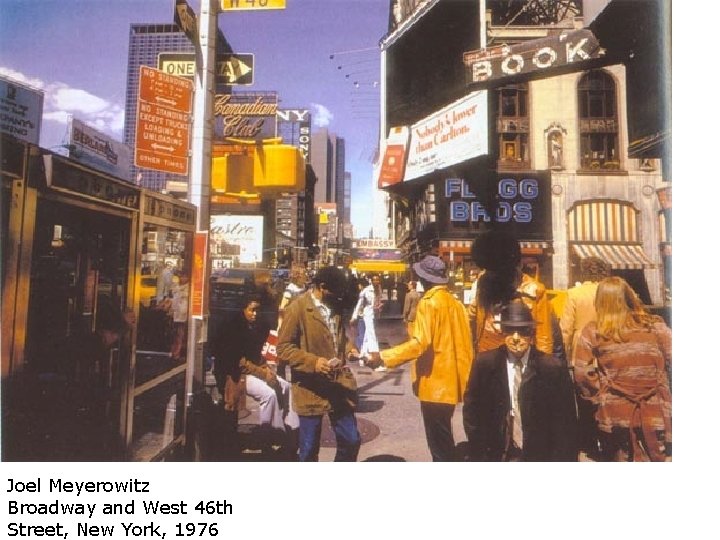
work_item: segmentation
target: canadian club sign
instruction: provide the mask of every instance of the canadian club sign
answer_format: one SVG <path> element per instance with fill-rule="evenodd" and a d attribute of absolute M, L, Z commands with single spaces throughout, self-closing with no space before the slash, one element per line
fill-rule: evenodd
<path fill-rule="evenodd" d="M 505 78 L 569 65 L 602 57 L 604 53 L 593 33 L 588 28 L 574 31 L 564 32 L 555 36 L 525 42 L 511 46 L 506 45 L 464 53 L 463 60 L 466 67 L 466 79 L 468 84 L 498 80 Z"/>

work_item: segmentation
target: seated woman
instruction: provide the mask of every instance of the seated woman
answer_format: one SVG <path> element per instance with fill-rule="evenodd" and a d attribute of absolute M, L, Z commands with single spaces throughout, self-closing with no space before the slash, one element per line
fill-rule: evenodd
<path fill-rule="evenodd" d="M 292 409 L 290 390 L 290 383 L 278 376 L 262 357 L 262 349 L 269 333 L 269 327 L 258 320 L 259 297 L 247 296 L 242 300 L 240 313 L 226 321 L 218 333 L 214 351 L 216 359 L 216 378 L 224 378 L 223 390 L 226 410 L 237 411 L 237 396 L 235 392 L 238 383 L 241 375 L 246 374 L 246 391 L 248 395 L 258 401 L 260 405 L 261 432 L 267 446 L 279 434 L 288 436 L 288 440 L 292 443 L 299 424 L 298 416 Z"/>
<path fill-rule="evenodd" d="M 581 397 L 595 405 L 595 417 L 601 438 L 601 451 L 606 459 L 616 461 L 664 461 L 670 458 L 671 432 L 671 396 L 669 374 L 671 367 L 671 331 L 661 318 L 647 313 L 632 288 L 621 278 L 613 276 L 599 282 L 595 300 L 596 320 L 585 325 L 577 344 L 574 369 L 575 380 Z"/>

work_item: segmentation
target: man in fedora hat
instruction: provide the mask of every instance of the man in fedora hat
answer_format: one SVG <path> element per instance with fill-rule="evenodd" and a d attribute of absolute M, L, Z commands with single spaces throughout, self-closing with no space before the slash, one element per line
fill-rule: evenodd
<path fill-rule="evenodd" d="M 467 381 L 472 360 L 472 347 L 467 314 L 464 306 L 447 289 L 447 274 L 444 262 L 436 256 L 429 255 L 414 264 L 413 268 L 426 292 L 418 303 L 413 330 L 408 341 L 397 346 L 374 354 L 371 361 L 378 364 L 382 360 L 389 369 L 409 361 L 414 361 L 411 373 L 414 393 L 419 397 L 427 441 L 433 461 L 455 461 L 455 444 L 452 432 L 451 420 L 457 403 L 461 402 Z"/>
<path fill-rule="evenodd" d="M 514 300 L 505 305 L 501 311 L 500 330 L 505 342 L 498 348 L 478 354 L 473 363 L 463 405 L 463 421 L 469 444 L 469 458 L 473 461 L 573 461 L 577 460 L 576 418 L 573 386 L 565 365 L 555 357 L 539 351 L 534 345 L 535 323 L 528 307 L 521 300 Z"/>

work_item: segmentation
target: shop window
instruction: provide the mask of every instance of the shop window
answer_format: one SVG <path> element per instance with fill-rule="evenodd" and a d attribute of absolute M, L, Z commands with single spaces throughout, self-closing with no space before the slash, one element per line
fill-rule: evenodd
<path fill-rule="evenodd" d="M 497 89 L 497 125 L 498 139 L 499 169 L 530 169 L 529 146 L 529 124 L 527 103 L 528 99 L 528 89 L 527 84 L 517 84 Z"/>
<path fill-rule="evenodd" d="M 578 83 L 578 108 L 580 143 L 580 169 L 591 171 L 612 171 L 620 169 L 618 138 L 618 127 L 615 83 L 610 75 L 601 70 L 594 70 L 585 74 Z"/>

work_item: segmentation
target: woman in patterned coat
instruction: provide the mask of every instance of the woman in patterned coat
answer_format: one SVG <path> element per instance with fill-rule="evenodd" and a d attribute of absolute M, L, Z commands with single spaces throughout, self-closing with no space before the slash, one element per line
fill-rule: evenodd
<path fill-rule="evenodd" d="M 596 406 L 595 418 L 601 434 L 602 452 L 607 459 L 618 461 L 668 461 L 671 453 L 671 396 L 669 374 L 671 363 L 671 331 L 661 319 L 646 312 L 634 291 L 624 280 L 618 277 L 609 277 L 599 283 L 595 301 L 597 320 L 584 327 L 577 345 L 574 373 L 580 396 Z"/>

